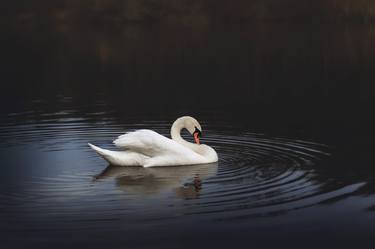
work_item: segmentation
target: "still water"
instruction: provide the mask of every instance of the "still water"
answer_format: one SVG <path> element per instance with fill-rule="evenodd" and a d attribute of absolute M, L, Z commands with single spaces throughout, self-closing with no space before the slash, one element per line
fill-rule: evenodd
<path fill-rule="evenodd" d="M 373 248 L 375 225 L 375 186 L 373 114 L 375 95 L 375 38 L 374 25 L 272 21 L 227 23 L 208 19 L 187 19 L 182 22 L 166 21 L 121 23 L 108 20 L 100 23 L 68 22 L 58 13 L 54 16 L 40 17 L 40 13 L 27 12 L 2 18 L 9 24 L 2 23 L 0 102 L 0 248 L 193 248 Z M 148 128 L 168 136 L 171 123 L 181 115 L 191 115 L 199 120 L 203 128 L 202 142 L 212 146 L 218 152 L 219 162 L 214 164 L 161 168 L 112 167 L 86 146 L 88 142 L 113 150 L 112 140 L 127 131 Z"/>
<path fill-rule="evenodd" d="M 200 119 L 204 132 L 203 142 L 213 146 L 219 154 L 219 163 L 191 166 L 146 168 L 109 166 L 87 146 L 87 142 L 92 142 L 105 148 L 114 149 L 111 140 L 127 131 L 144 128 L 151 128 L 167 137 L 174 117 L 166 115 L 151 120 L 144 116 L 130 116 L 119 121 L 103 102 L 93 107 L 97 112 L 84 112 L 76 107 L 72 109 L 71 98 L 57 96 L 61 109 L 56 112 L 30 110 L 18 113 L 10 113 L 3 118 L 0 127 L 2 170 L 0 197 L 2 248 L 13 248 L 26 246 L 33 248 L 49 247 L 132 248 L 184 248 L 195 246 L 226 248 L 230 246 L 247 247 L 246 243 L 254 243 L 262 248 L 277 247 L 280 243 L 289 247 L 315 248 L 320 247 L 365 245 L 371 237 L 375 222 L 374 207 L 374 195 L 370 192 L 372 177 L 355 177 L 350 170 L 340 169 L 330 163 L 333 148 L 320 142 L 258 134 L 224 121 L 209 122 L 210 118 L 201 115 Z M 37 99 L 32 105 L 43 106 L 43 101 Z"/>

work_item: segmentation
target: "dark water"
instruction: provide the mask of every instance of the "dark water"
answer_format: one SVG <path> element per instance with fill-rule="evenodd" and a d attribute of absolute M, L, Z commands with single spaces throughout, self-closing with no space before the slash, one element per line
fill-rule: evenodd
<path fill-rule="evenodd" d="M 160 120 L 139 121 L 148 117 L 133 117 L 119 123 L 106 111 L 81 114 L 77 109 L 62 109 L 58 112 L 42 112 L 35 111 L 8 114 L 0 129 L 3 172 L 0 192 L 2 248 L 29 246 L 37 248 L 55 246 L 132 248 L 137 247 L 183 248 L 193 246 L 203 246 L 227 247 L 234 243 L 241 247 L 246 247 L 246 243 L 253 243 L 262 247 L 276 247 L 281 242 L 288 246 L 317 247 L 353 242 L 357 239 L 371 239 L 375 218 L 373 214 L 374 200 L 371 191 L 371 177 L 357 178 L 346 171 L 325 162 L 332 157 L 330 146 L 296 139 L 279 138 L 237 129 L 233 124 L 201 122 L 205 132 L 204 142 L 211 145 L 217 150 L 220 159 L 218 163 L 205 165 L 161 168 L 117 167 L 109 166 L 86 146 L 88 141 L 111 149 L 110 140 L 127 130 L 151 127 L 162 134 L 168 135 L 171 122 Z M 70 102 L 69 98 L 62 98 L 62 102 Z M 34 120 L 36 114 L 40 119 Z"/>
<path fill-rule="evenodd" d="M 89 248 L 250 248 L 372 248 L 375 225 L 375 210 L 373 113 L 375 72 L 374 26 L 358 24 L 337 24 L 273 22 L 223 24 L 207 21 L 178 23 L 166 22 L 119 24 L 115 23 L 74 24 L 32 19 L 28 21 L 19 20 L 4 26 L 1 42 L 0 193 L 0 248 L 47 248 L 54 247 Z M 164 168 L 132 168 L 107 167 L 106 163 L 87 147 L 87 141 L 109 149 L 113 139 L 126 131 L 147 127 L 168 136 L 171 123 L 180 115 L 193 115 L 201 122 L 204 132 L 203 142 L 214 147 L 220 156 L 218 164 Z"/>

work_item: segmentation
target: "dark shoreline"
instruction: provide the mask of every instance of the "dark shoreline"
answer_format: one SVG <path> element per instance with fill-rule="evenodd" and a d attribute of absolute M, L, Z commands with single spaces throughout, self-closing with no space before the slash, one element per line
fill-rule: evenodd
<path fill-rule="evenodd" d="M 134 23 L 178 23 L 190 26 L 197 26 L 211 24 L 229 24 L 272 22 L 321 23 L 352 23 L 369 24 L 375 22 L 375 3 L 371 1 L 343 0 L 339 1 L 335 0 L 300 1 L 295 0 L 281 1 L 270 0 L 242 1 L 193 1 L 147 1 L 137 0 L 119 1 L 115 0 L 109 1 L 100 0 L 96 1 L 86 1 L 80 0 L 72 2 L 64 0 L 49 2 L 33 0 L 14 3 L 3 3 L 0 12 L 3 20 L 13 24 L 28 23 L 32 22 L 41 23 L 46 21 L 61 24 L 104 24 L 108 23 L 118 25 Z"/>

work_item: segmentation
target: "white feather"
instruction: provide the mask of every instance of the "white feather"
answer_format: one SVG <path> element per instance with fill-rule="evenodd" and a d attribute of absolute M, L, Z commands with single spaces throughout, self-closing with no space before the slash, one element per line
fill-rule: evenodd
<path fill-rule="evenodd" d="M 191 126 L 201 127 L 198 122 L 190 117 L 181 117 L 173 125 L 171 131 L 173 139 L 170 139 L 151 130 L 145 129 L 127 133 L 118 137 L 118 138 L 112 142 L 123 151 L 111 151 L 100 148 L 91 144 L 88 145 L 112 165 L 129 166 L 142 166 L 146 167 L 157 166 L 169 166 L 180 165 L 199 164 L 215 162 L 217 161 L 217 154 L 212 148 L 206 145 L 199 145 L 190 143 L 182 139 L 180 135 L 181 128 L 186 128 L 189 130 L 194 130 Z"/>

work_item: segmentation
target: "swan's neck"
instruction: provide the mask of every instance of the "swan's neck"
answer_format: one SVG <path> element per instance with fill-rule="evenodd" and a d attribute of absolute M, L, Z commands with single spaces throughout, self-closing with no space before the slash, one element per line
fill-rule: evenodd
<path fill-rule="evenodd" d="M 173 124 L 171 130 L 171 134 L 172 140 L 173 140 L 184 146 L 189 148 L 196 152 L 199 150 L 199 145 L 197 144 L 192 143 L 185 140 L 181 137 L 181 130 L 185 128 L 185 126 L 180 120 L 176 120 Z"/>

